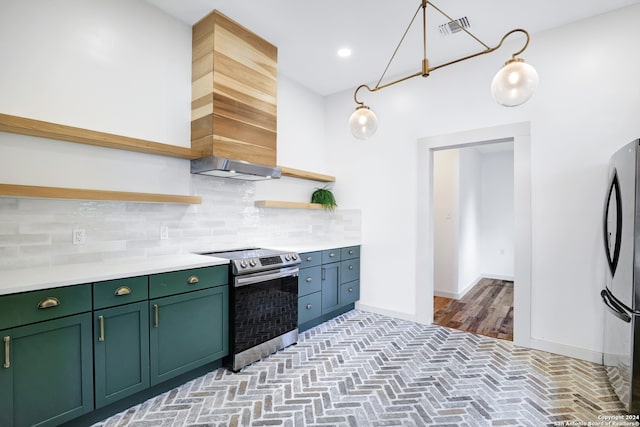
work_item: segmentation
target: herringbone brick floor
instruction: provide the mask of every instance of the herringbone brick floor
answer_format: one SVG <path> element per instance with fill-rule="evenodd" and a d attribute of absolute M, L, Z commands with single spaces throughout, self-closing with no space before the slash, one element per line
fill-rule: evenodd
<path fill-rule="evenodd" d="M 217 370 L 101 422 L 95 427 L 148 426 L 423 426 L 520 426 L 601 425 L 603 415 L 621 415 L 622 407 L 609 387 L 602 366 L 543 352 L 514 347 L 510 342 L 457 331 L 434 325 L 428 326 L 362 311 L 355 310 L 301 334 L 299 343 L 250 366 L 235 374 L 224 369 Z"/>

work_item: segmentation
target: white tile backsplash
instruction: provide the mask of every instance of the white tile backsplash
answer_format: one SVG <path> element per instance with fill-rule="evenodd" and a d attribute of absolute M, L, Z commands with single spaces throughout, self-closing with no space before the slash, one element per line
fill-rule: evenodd
<path fill-rule="evenodd" d="M 361 210 L 337 210 L 333 212 L 315 210 L 255 208 L 255 183 L 214 177 L 193 175 L 191 180 L 192 193 L 202 196 L 202 204 L 198 205 L 15 198 L 0 198 L 0 269 L 91 262 L 132 257 L 148 257 L 252 246 L 285 246 L 289 244 L 296 246 L 326 242 L 361 241 Z M 73 228 L 81 228 L 86 230 L 86 244 L 73 245 L 71 240 Z M 160 240 L 160 226 L 169 227 L 169 239 Z"/>

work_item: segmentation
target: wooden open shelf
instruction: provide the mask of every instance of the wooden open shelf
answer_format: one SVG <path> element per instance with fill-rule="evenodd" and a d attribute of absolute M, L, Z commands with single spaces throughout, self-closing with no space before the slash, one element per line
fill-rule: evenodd
<path fill-rule="evenodd" d="M 70 199 L 120 201 L 167 203 L 188 204 L 199 204 L 203 201 L 200 196 L 180 195 L 148 193 L 127 192 L 83 189 L 56 187 L 49 187 L 6 184 L 0 184 L 0 196 L 39 198 L 47 198 Z"/>
<path fill-rule="evenodd" d="M 322 204 L 312 203 L 291 202 L 285 201 L 280 201 L 263 200 L 259 201 L 255 201 L 255 207 L 272 208 L 276 208 L 299 209 L 323 209 Z"/>
<path fill-rule="evenodd" d="M 281 170 L 283 176 L 305 179 L 323 182 L 335 182 L 337 179 L 333 176 L 321 174 L 282 166 L 278 166 Z"/>
<path fill-rule="evenodd" d="M 15 116 L 0 113 L 0 131 L 12 133 L 46 138 L 103 147 L 165 156 L 189 160 L 200 157 L 200 153 L 195 152 L 189 148 L 176 146 L 145 140 L 85 129 Z"/>

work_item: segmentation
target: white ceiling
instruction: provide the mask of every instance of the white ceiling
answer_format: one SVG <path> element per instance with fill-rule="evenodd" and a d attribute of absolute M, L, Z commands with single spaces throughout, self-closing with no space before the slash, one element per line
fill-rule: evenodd
<path fill-rule="evenodd" d="M 146 0 L 191 26 L 211 11 L 217 9 L 278 47 L 278 62 L 279 72 L 322 95 L 326 95 L 378 80 L 409 22 L 420 5 L 420 0 L 326 0 L 319 2 L 294 0 Z M 490 46 L 495 46 L 506 32 L 515 28 L 524 28 L 535 38 L 536 33 L 568 23 L 640 2 L 640 0 L 541 0 L 537 1 L 511 0 L 434 0 L 434 4 L 455 19 L 466 16 L 471 23 L 470 31 Z M 485 49 L 463 33 L 442 37 L 437 28 L 448 20 L 428 6 L 428 29 L 427 54 L 431 66 Z M 419 15 L 386 76 L 420 71 L 422 55 L 422 21 Z M 339 58 L 336 53 L 340 47 L 349 47 L 354 52 L 349 59 Z M 509 58 L 512 52 L 504 51 L 492 54 L 499 56 L 498 64 Z"/>

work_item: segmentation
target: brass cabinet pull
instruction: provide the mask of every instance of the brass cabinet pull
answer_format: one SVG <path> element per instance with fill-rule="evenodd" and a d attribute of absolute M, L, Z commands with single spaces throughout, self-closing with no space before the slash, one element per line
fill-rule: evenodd
<path fill-rule="evenodd" d="M 308 262 L 312 261 L 312 257 L 311 256 L 307 256 L 306 259 L 307 263 Z"/>
<path fill-rule="evenodd" d="M 306 282 L 312 282 L 312 277 L 307 277 L 306 280 Z"/>
<path fill-rule="evenodd" d="M 153 326 L 154 328 L 158 328 L 159 324 L 159 308 L 157 304 L 155 304 L 153 305 L 154 313 L 154 322 Z"/>
<path fill-rule="evenodd" d="M 57 298 L 53 297 L 47 297 L 39 302 L 38 305 L 38 309 L 44 309 L 59 306 L 60 302 Z"/>
<path fill-rule="evenodd" d="M 351 292 L 349 293 L 353 292 L 353 288 L 349 287 L 351 288 L 348 288 L 348 292 Z"/>
<path fill-rule="evenodd" d="M 335 257 L 335 253 L 331 252 L 329 255 L 329 257 Z"/>
<path fill-rule="evenodd" d="M 121 286 L 116 289 L 114 294 L 117 296 L 129 295 L 132 292 L 130 288 L 126 286 Z"/>
<path fill-rule="evenodd" d="M 348 252 L 349 255 L 352 255 L 354 253 L 352 249 L 351 248 Z"/>
<path fill-rule="evenodd" d="M 199 279 L 198 276 L 194 275 L 191 275 L 187 280 L 188 284 L 194 284 L 199 283 Z"/>
<path fill-rule="evenodd" d="M 5 336 L 3 339 L 4 343 L 4 347 L 5 355 L 3 366 L 5 369 L 10 367 L 10 336 Z"/>
<path fill-rule="evenodd" d="M 349 265 L 348 268 L 349 270 L 353 270 L 353 265 Z"/>
<path fill-rule="evenodd" d="M 98 316 L 100 329 L 100 334 L 98 340 L 102 342 L 105 340 L 105 327 L 104 316 Z"/>
<path fill-rule="evenodd" d="M 312 308 L 312 304 L 307 304 L 306 307 L 307 311 L 308 310 Z"/>

